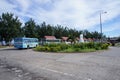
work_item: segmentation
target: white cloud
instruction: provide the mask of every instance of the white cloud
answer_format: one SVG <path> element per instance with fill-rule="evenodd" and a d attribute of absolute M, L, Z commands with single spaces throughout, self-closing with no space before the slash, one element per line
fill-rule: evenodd
<path fill-rule="evenodd" d="M 37 22 L 41 21 L 45 21 L 52 24 L 59 24 L 71 27 L 73 27 L 81 29 L 88 29 L 94 26 L 95 25 L 99 24 L 99 12 L 97 11 L 104 10 L 108 12 L 107 14 L 103 14 L 102 17 L 103 22 L 108 21 L 115 17 L 119 15 L 119 9 L 118 7 L 120 3 L 120 1 L 114 1 L 114 2 L 111 0 L 106 0 L 108 1 L 100 0 L 93 1 L 83 0 L 61 0 L 60 1 L 56 1 L 50 5 L 53 6 L 51 11 L 47 11 L 43 8 L 39 7 L 33 10 L 35 15 L 32 17 L 37 20 L 39 21 Z M 39 4 L 39 1 L 38 2 Z M 40 2 L 41 4 L 41 1 Z M 103 3 L 104 2 L 104 5 Z M 37 19 L 38 18 L 40 19 Z"/>
<path fill-rule="evenodd" d="M 0 14 L 3 12 L 8 12 L 15 11 L 12 9 L 16 7 L 17 6 L 10 4 L 4 0 L 1 0 L 0 3 Z"/>
<path fill-rule="evenodd" d="M 8 0 L 12 2 L 12 4 L 10 3 L 6 0 L 1 0 L 0 5 L 0 9 L 1 13 L 4 12 L 12 12 L 19 16 L 20 17 L 24 17 L 20 19 L 24 22 L 25 22 L 23 18 L 25 17 L 29 17 L 34 19 L 36 22 L 41 23 L 42 21 L 46 21 L 48 23 L 53 25 L 60 24 L 64 26 L 67 26 L 71 28 L 84 29 L 89 29 L 94 27 L 94 26 L 99 24 L 99 16 L 100 10 L 107 11 L 107 14 L 102 14 L 102 21 L 103 23 L 108 22 L 114 18 L 120 15 L 120 7 L 119 9 L 120 1 L 118 0 L 84 0 L 13 0 L 15 1 L 10 0 Z M 112 25 L 115 26 L 120 25 L 120 23 L 117 23 L 115 24 Z M 15 9 L 20 9 L 20 11 L 18 10 Z M 117 28 L 119 27 L 115 27 L 113 28 Z"/>
<path fill-rule="evenodd" d="M 16 0 L 16 2 L 20 5 L 19 8 L 21 8 L 23 12 L 26 12 L 26 9 L 27 11 L 30 5 L 32 3 L 28 1 L 30 0 Z"/>

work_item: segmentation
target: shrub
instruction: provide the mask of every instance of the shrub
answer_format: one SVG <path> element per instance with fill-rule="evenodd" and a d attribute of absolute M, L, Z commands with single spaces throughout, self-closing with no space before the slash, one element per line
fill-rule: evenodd
<path fill-rule="evenodd" d="M 47 48 L 49 47 L 41 46 L 37 46 L 37 47 L 33 49 L 36 51 L 47 51 Z"/>
<path fill-rule="evenodd" d="M 80 49 L 85 49 L 86 47 L 86 43 L 80 43 L 79 46 Z"/>
<path fill-rule="evenodd" d="M 38 46 L 32 50 L 39 51 L 40 47 L 41 46 Z"/>
<path fill-rule="evenodd" d="M 62 51 L 63 50 L 70 48 L 72 46 L 69 44 L 59 44 L 59 45 Z"/>
<path fill-rule="evenodd" d="M 74 52 L 76 51 L 72 48 L 67 48 L 69 49 L 66 49 L 59 52 L 64 52 L 69 53 Z"/>
<path fill-rule="evenodd" d="M 51 43 L 50 44 L 46 44 L 43 46 L 51 47 L 55 47 L 59 44 Z"/>
<path fill-rule="evenodd" d="M 101 47 L 95 47 L 96 50 L 101 50 Z"/>
<path fill-rule="evenodd" d="M 77 43 L 75 44 L 73 44 L 73 48 L 80 48 L 81 44 Z"/>
<path fill-rule="evenodd" d="M 46 47 L 46 51 L 49 51 L 47 52 L 51 51 L 50 47 Z"/>
<path fill-rule="evenodd" d="M 89 48 L 94 48 L 95 47 L 95 43 L 91 42 L 87 43 L 86 42 L 86 47 Z"/>
<path fill-rule="evenodd" d="M 96 50 L 107 49 L 108 49 L 108 46 L 110 46 L 106 43 L 95 43 L 91 42 L 89 43 L 84 43 L 70 44 L 62 44 L 64 43 L 58 44 L 54 44 L 56 43 L 50 44 L 46 44 L 43 46 L 38 46 L 33 50 L 40 51 L 54 52 L 91 52 Z"/>
<path fill-rule="evenodd" d="M 106 42 L 105 44 L 102 44 L 101 49 L 108 49 L 108 45 L 109 46 Z"/>
<path fill-rule="evenodd" d="M 95 52 L 97 50 L 90 48 L 92 49 L 80 49 L 79 52 L 84 52 L 82 53 L 91 52 Z"/>
<path fill-rule="evenodd" d="M 103 44 L 99 43 L 94 43 L 94 48 L 97 50 L 101 50 L 101 45 Z"/>
<path fill-rule="evenodd" d="M 74 48 L 75 53 L 76 52 L 78 52 L 82 49 L 78 48 Z"/>
<path fill-rule="evenodd" d="M 59 47 L 50 47 L 50 52 L 57 52 L 61 50 L 62 49 L 58 46 Z"/>

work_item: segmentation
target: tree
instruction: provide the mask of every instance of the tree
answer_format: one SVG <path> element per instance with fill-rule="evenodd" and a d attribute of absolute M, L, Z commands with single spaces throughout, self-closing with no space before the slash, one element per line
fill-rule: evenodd
<path fill-rule="evenodd" d="M 34 37 L 38 37 L 37 32 L 37 27 L 33 19 L 30 19 L 30 20 L 26 22 L 24 27 L 23 28 L 24 36 L 34 38 Z"/>
<path fill-rule="evenodd" d="M 47 26 L 45 22 L 44 22 L 40 24 L 39 35 L 42 37 L 40 38 L 44 38 L 45 35 L 47 35 Z"/>
<path fill-rule="evenodd" d="M 85 38 L 92 38 L 92 34 L 87 30 L 85 30 L 82 32 Z"/>
<path fill-rule="evenodd" d="M 101 34 L 96 31 L 95 31 L 93 32 L 92 33 L 92 37 L 96 39 L 100 39 Z"/>
<path fill-rule="evenodd" d="M 11 41 L 12 39 L 13 38 L 21 36 L 20 31 L 21 31 L 21 27 L 22 23 L 20 21 L 17 16 L 15 16 L 11 13 L 3 13 L 0 17 L 0 32 L 1 40 L 5 40 L 7 42 Z"/>

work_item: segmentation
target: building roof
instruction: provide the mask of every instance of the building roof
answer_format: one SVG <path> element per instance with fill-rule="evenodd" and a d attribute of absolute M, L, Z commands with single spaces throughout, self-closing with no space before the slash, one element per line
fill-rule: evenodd
<path fill-rule="evenodd" d="M 68 37 L 62 37 L 62 40 L 67 41 Z"/>
<path fill-rule="evenodd" d="M 54 36 L 44 36 L 45 39 L 50 40 L 55 40 L 57 38 Z"/>
<path fill-rule="evenodd" d="M 88 38 L 88 40 L 93 41 L 93 39 L 92 38 Z"/>

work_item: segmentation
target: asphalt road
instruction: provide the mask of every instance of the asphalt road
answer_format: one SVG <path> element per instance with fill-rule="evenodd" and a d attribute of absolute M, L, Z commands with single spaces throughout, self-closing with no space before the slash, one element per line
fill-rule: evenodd
<path fill-rule="evenodd" d="M 12 66 L 6 63 L 8 62 L 4 61 L 3 62 L 0 58 L 0 80 L 48 80 L 46 78 L 40 77 L 34 74 L 35 73 L 31 73 L 28 71 L 24 70 L 21 68 L 17 66 Z"/>
<path fill-rule="evenodd" d="M 31 49 L 25 50 L 19 50 L 12 48 L 4 49 L 0 49 L 0 59 L 6 64 L 10 66 L 12 66 L 24 71 L 24 70 L 30 73 L 32 73 L 30 76 L 31 78 L 32 74 L 35 74 L 33 75 L 41 78 L 37 79 L 36 77 L 36 80 L 120 80 L 120 48 L 115 47 L 111 47 L 110 49 L 106 51 L 102 51 L 90 53 L 52 53 L 36 52 Z M 0 74 L 5 73 L 7 74 L 5 75 L 9 75 L 9 71 L 8 73 L 6 73 L 6 69 L 0 68 Z M 1 79 L 0 80 L 8 80 L 3 78 L 5 74 L 3 74 L 3 76 L 0 76 Z M 12 76 L 12 78 L 15 78 L 16 76 L 14 72 Z M 11 80 L 25 80 L 23 79 L 8 79 Z M 33 80 L 35 80 L 33 76 Z M 12 72 L 10 72 L 11 73 L 12 75 Z M 25 79 L 28 80 L 30 79 Z M 23 72 L 22 74 L 24 74 Z"/>

